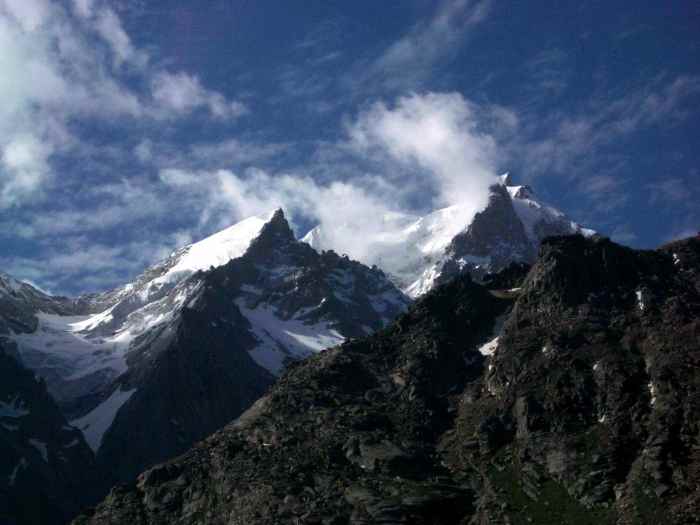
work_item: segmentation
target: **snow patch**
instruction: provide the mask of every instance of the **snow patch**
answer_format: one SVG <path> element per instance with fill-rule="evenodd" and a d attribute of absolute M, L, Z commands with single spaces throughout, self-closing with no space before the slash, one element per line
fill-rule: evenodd
<path fill-rule="evenodd" d="M 112 424 L 119 410 L 130 398 L 137 391 L 135 389 L 124 391 L 119 387 L 104 401 L 83 417 L 71 421 L 70 424 L 82 431 L 87 443 L 96 454 L 102 443 L 102 439 L 105 433 Z"/>
<path fill-rule="evenodd" d="M 89 338 L 87 334 L 81 333 L 88 327 L 94 327 L 100 324 L 105 318 L 101 313 L 96 316 L 62 316 L 51 314 L 37 313 L 39 323 L 36 331 L 30 334 L 16 334 L 11 338 L 16 342 L 22 360 L 25 365 L 43 375 L 54 375 L 66 380 L 75 380 L 99 370 L 109 371 L 113 378 L 127 370 L 125 356 L 130 340 L 123 337 L 123 333 L 104 338 Z"/>
<path fill-rule="evenodd" d="M 479 347 L 478 351 L 483 355 L 486 356 L 494 355 L 492 354 L 497 350 L 499 337 L 498 336 Z"/>
<path fill-rule="evenodd" d="M 495 318 L 490 340 L 478 348 L 478 351 L 483 355 L 488 356 L 492 355 L 497 349 L 500 335 L 502 334 L 503 326 L 507 318 L 507 312 Z M 489 370 L 491 369 L 491 365 L 489 365 Z"/>
<path fill-rule="evenodd" d="M 251 357 L 260 365 L 276 375 L 280 374 L 284 367 L 284 362 L 286 358 L 298 359 L 303 358 L 344 342 L 343 336 L 324 322 L 308 324 L 296 319 L 281 320 L 275 313 L 273 309 L 265 305 L 261 305 L 255 308 L 248 308 L 242 299 L 237 299 L 236 303 L 243 315 L 249 320 L 253 332 L 259 343 L 250 353 Z"/>
<path fill-rule="evenodd" d="M 637 304 L 639 308 L 639 310 L 643 312 L 645 309 L 645 304 L 644 300 L 643 293 L 640 289 L 635 292 L 637 300 Z"/>
<path fill-rule="evenodd" d="M 657 399 L 656 395 L 657 393 L 656 388 L 653 382 L 651 381 L 650 381 L 647 386 L 651 396 L 650 405 L 652 406 L 655 404 Z"/>

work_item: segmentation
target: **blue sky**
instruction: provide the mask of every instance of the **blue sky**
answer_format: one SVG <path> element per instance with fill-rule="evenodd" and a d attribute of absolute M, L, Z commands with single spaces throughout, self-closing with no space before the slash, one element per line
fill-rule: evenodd
<path fill-rule="evenodd" d="M 507 171 L 578 221 L 630 246 L 651 247 L 699 229 L 700 4 L 694 1 L 500 2 L 486 0 L 322 1 L 293 1 L 0 0 L 0 269 L 55 292 L 72 293 L 105 289 L 124 282 L 174 249 L 251 215 L 282 204 L 299 233 L 319 221 L 350 224 L 359 238 L 383 212 L 420 213 L 466 200 L 481 203 L 494 175 Z"/>

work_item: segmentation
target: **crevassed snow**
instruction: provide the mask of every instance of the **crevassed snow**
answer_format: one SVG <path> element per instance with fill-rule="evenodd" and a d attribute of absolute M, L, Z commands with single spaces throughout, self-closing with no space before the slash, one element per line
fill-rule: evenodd
<path fill-rule="evenodd" d="M 0 417 L 18 418 L 29 414 L 31 412 L 27 409 L 26 409 L 24 401 L 20 397 L 18 393 L 11 399 L 8 402 L 0 401 Z"/>
<path fill-rule="evenodd" d="M 135 389 L 124 391 L 119 387 L 108 398 L 86 415 L 80 418 L 70 421 L 71 425 L 81 430 L 87 443 L 95 453 L 98 451 L 101 445 L 104 434 L 108 430 L 115 418 L 119 410 L 137 390 Z"/>
<path fill-rule="evenodd" d="M 61 377 L 65 380 L 76 380 L 98 370 L 105 370 L 115 377 L 127 370 L 125 355 L 129 342 L 119 338 L 124 334 L 118 333 L 110 337 L 90 339 L 80 331 L 95 324 L 90 320 L 97 316 L 64 316 L 40 313 L 36 315 L 39 321 L 37 330 L 30 334 L 16 334 L 12 338 L 17 344 L 23 363 L 30 368 L 44 375 Z"/>
<path fill-rule="evenodd" d="M 284 367 L 284 360 L 288 357 L 299 359 L 344 342 L 343 336 L 325 323 L 306 324 L 298 319 L 283 320 L 277 317 L 273 309 L 262 304 L 256 308 L 248 308 L 242 298 L 235 301 L 241 312 L 251 322 L 252 330 L 259 343 L 250 353 L 251 357 L 261 366 L 267 369 L 275 375 L 279 375 Z"/>
<path fill-rule="evenodd" d="M 46 443 L 36 439 L 28 439 L 29 443 L 42 455 L 44 462 L 48 463 L 48 451 Z"/>
<path fill-rule="evenodd" d="M 231 260 L 242 256 L 248 248 L 252 240 L 258 237 L 263 227 L 270 221 L 277 210 L 267 214 L 248 218 L 185 248 L 177 263 L 164 274 L 154 280 L 154 284 L 171 283 L 179 280 L 200 270 L 204 270 L 214 267 L 222 266 Z"/>
<path fill-rule="evenodd" d="M 172 317 L 197 290 L 201 283 L 185 283 L 177 287 L 169 294 L 142 306 L 126 316 L 108 330 L 102 324 L 111 320 L 114 307 L 91 316 L 63 316 L 41 313 L 37 314 L 38 328 L 33 334 L 14 334 L 11 338 L 17 345 L 18 351 L 24 364 L 45 378 L 51 392 L 59 401 L 76 398 L 94 389 L 97 381 L 106 385 L 127 370 L 126 357 L 137 337 L 158 325 L 169 321 Z"/>

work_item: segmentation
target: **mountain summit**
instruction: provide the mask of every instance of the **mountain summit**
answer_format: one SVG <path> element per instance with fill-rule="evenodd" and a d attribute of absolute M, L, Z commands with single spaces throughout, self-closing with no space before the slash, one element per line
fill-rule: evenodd
<path fill-rule="evenodd" d="M 251 217 L 205 239 L 181 249 L 145 271 L 138 279 L 113 291 L 71 299 L 50 297 L 5 277 L 0 302 L 0 327 L 6 326 L 4 340 L 9 352 L 46 380 L 48 389 L 71 424 L 81 430 L 97 458 L 98 465 L 117 480 L 128 480 L 149 465 L 181 453 L 194 443 L 238 416 L 266 391 L 286 364 L 351 338 L 364 336 L 384 326 L 405 309 L 410 301 L 379 272 L 331 252 L 320 254 L 296 239 L 281 209 L 261 216 Z"/>
<path fill-rule="evenodd" d="M 529 186 L 512 186 L 512 175 L 506 174 L 499 178 L 499 183 L 492 186 L 487 207 L 475 213 L 469 206 L 456 205 L 435 211 L 425 216 L 394 215 L 384 218 L 382 223 L 386 228 L 372 244 L 368 255 L 360 259 L 367 264 L 376 264 L 388 274 L 394 283 L 408 295 L 415 298 L 462 272 L 467 272 L 478 279 L 487 273 L 500 271 L 512 262 L 533 264 L 541 240 L 548 236 L 580 233 L 591 236 L 594 232 L 580 226 L 558 210 L 539 201 Z M 327 227 L 321 224 L 309 232 L 302 240 L 319 250 L 334 249 L 334 239 L 326 234 Z"/>

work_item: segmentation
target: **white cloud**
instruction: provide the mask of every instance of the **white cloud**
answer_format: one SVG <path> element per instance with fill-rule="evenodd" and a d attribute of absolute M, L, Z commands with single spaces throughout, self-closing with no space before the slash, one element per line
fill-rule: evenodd
<path fill-rule="evenodd" d="M 32 32 L 38 29 L 47 19 L 50 15 L 50 9 L 48 3 L 44 0 L 0 0 L 0 10 L 8 14 L 17 21 L 24 31 Z"/>
<path fill-rule="evenodd" d="M 62 3 L 43 0 L 0 0 L 0 141 L 0 151 L 3 155 L 0 177 L 0 207 L 6 207 L 52 193 L 52 160 L 60 155 L 109 146 L 93 144 L 90 136 L 81 135 L 77 122 L 82 125 L 108 121 L 110 125 L 153 125 L 167 113 L 168 118 L 186 117 L 194 108 L 203 107 L 216 118 L 237 116 L 245 111 L 243 105 L 205 88 L 198 79 L 179 72 L 152 75 L 144 66 L 149 57 L 133 44 L 116 13 L 102 2 L 74 0 L 72 10 L 65 9 Z M 132 86 L 149 85 L 159 86 L 157 101 L 153 99 L 150 92 L 141 92 Z M 104 57 L 111 57 L 117 66 L 129 63 L 129 83 L 121 67 L 111 68 Z M 22 163 L 9 162 L 22 157 Z M 36 155 L 36 159 L 28 159 L 26 155 Z"/>
<path fill-rule="evenodd" d="M 360 90 L 369 81 L 375 81 L 388 88 L 414 88 L 429 77 L 436 65 L 456 52 L 469 31 L 485 20 L 491 10 L 491 0 L 444 0 L 430 20 L 418 23 L 399 39 L 390 45 L 377 59 L 367 66 L 363 66 L 362 74 L 358 77 L 357 72 L 347 81 Z"/>
<path fill-rule="evenodd" d="M 615 159 L 608 156 L 607 147 L 626 139 L 638 131 L 660 125 L 669 128 L 685 120 L 695 111 L 696 103 L 700 98 L 700 76 L 681 75 L 671 79 L 661 76 L 653 79 L 633 90 L 628 90 L 621 94 L 612 93 L 588 100 L 577 113 L 562 113 L 557 111 L 547 114 L 530 115 L 510 139 L 509 152 L 529 177 L 559 175 L 574 179 L 583 174 L 598 173 L 603 168 L 609 168 Z"/>
<path fill-rule="evenodd" d="M 198 228 L 211 232 L 251 215 L 262 213 L 281 206 L 296 225 L 323 223 L 325 235 L 339 252 L 346 252 L 361 260 L 371 259 L 372 244 L 386 231 L 388 217 L 413 214 L 414 210 L 409 203 L 421 199 L 426 188 L 436 196 L 435 206 L 461 205 L 466 215 L 470 215 L 488 203 L 488 187 L 497 181 L 491 166 L 495 145 L 492 138 L 476 131 L 475 114 L 471 104 L 457 94 L 430 94 L 399 98 L 395 105 L 376 104 L 347 126 L 350 141 L 336 146 L 361 161 L 369 155 L 377 159 L 382 173 L 377 176 L 363 175 L 354 169 L 352 178 L 322 182 L 303 173 L 275 173 L 253 168 L 239 174 L 229 170 L 164 169 L 160 171 L 160 181 L 171 190 L 181 210 L 197 213 Z M 405 169 L 412 170 L 416 185 L 406 178 Z"/>
<path fill-rule="evenodd" d="M 51 152 L 51 147 L 43 144 L 32 135 L 16 136 L 3 147 L 0 168 L 0 209 L 14 205 L 28 196 L 35 195 L 42 187 L 50 173 L 48 159 Z"/>
<path fill-rule="evenodd" d="M 221 94 L 204 88 L 197 77 L 183 72 L 174 73 L 162 72 L 153 77 L 151 87 L 153 97 L 163 111 L 163 117 L 181 116 L 200 108 L 205 108 L 214 116 L 222 119 L 239 117 L 247 112 L 245 105 L 237 101 L 229 101 Z"/>
<path fill-rule="evenodd" d="M 87 18 L 91 17 L 93 12 L 94 0 L 73 0 L 73 7 L 75 11 L 80 17 Z"/>
<path fill-rule="evenodd" d="M 488 188 L 497 181 L 494 173 L 496 145 L 492 137 L 477 131 L 476 107 L 457 93 L 447 94 L 429 93 L 399 98 L 393 109 L 382 103 L 375 104 L 370 110 L 361 114 L 356 122 L 349 127 L 352 142 L 362 151 L 370 150 L 378 146 L 388 152 L 391 158 L 405 164 L 415 163 L 424 170 L 424 175 L 432 178 L 433 185 L 437 190 L 437 206 L 473 202 L 475 208 L 483 207 L 488 201 Z"/>
<path fill-rule="evenodd" d="M 98 13 L 96 21 L 96 29 L 102 37 L 110 46 L 115 56 L 115 61 L 118 66 L 124 62 L 132 60 L 136 58 L 136 62 L 141 64 L 145 63 L 145 55 L 136 52 L 129 37 L 123 28 L 120 20 L 116 14 L 111 9 L 105 8 Z"/>

